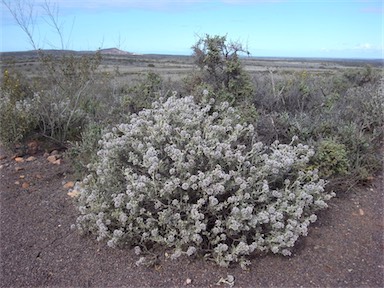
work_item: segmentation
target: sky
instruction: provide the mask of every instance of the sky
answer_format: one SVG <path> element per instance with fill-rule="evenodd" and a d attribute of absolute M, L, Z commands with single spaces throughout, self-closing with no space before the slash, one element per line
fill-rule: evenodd
<path fill-rule="evenodd" d="M 115 47 L 122 50 L 139 54 L 153 53 L 164 54 L 191 55 L 191 48 L 199 39 L 207 34 L 212 36 L 217 35 L 226 36 L 228 40 L 240 42 L 254 57 L 289 57 L 358 58 L 383 59 L 384 35 L 384 3 L 380 0 L 208 0 L 59 0 L 0 0 L 10 3 L 12 8 L 17 10 L 17 3 L 25 4 L 22 10 L 26 16 L 32 2 L 33 20 L 29 27 L 37 47 L 43 49 L 59 49 L 64 48 L 74 50 L 92 50 Z M 33 49 L 27 37 L 2 2 L 1 5 L 1 52 L 10 51 L 24 51 Z M 59 26 L 64 40 L 62 45 L 58 34 L 50 24 L 47 14 L 42 7 L 43 1 L 48 1 Z"/>

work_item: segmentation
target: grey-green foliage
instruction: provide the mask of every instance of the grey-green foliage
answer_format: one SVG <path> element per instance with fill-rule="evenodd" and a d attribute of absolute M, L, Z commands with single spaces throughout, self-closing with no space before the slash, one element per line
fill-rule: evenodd
<path fill-rule="evenodd" d="M 0 89 L 0 140 L 5 147 L 12 149 L 18 144 L 24 140 L 27 136 L 33 132 L 37 124 L 37 118 L 33 111 L 34 104 L 33 97 L 33 91 L 24 82 L 25 79 L 14 71 L 8 69 L 4 69 L 2 81 Z"/>
<path fill-rule="evenodd" d="M 73 167 L 76 173 L 82 177 L 88 172 L 86 168 L 88 164 L 95 160 L 97 156 L 96 153 L 100 147 L 98 143 L 101 138 L 103 129 L 101 125 L 97 123 L 92 122 L 87 125 L 83 130 L 81 134 L 81 140 L 72 142 L 67 151 L 66 150 L 66 155 L 71 161 Z"/>
<path fill-rule="evenodd" d="M 92 95 L 91 88 L 94 83 L 94 77 L 101 60 L 101 56 L 97 53 L 93 55 L 86 55 L 79 57 L 71 54 L 58 56 L 39 51 L 39 58 L 42 62 L 43 68 L 41 72 L 47 78 L 42 78 L 36 85 L 34 112 L 38 118 L 40 134 L 62 145 L 63 145 L 69 140 L 78 139 L 83 128 L 89 119 L 89 104 L 92 100 Z"/>
<path fill-rule="evenodd" d="M 132 115 L 128 124 L 120 124 L 104 135 L 100 143 L 97 161 L 89 165 L 90 173 L 76 187 L 80 192 L 78 207 L 80 214 L 75 225 L 84 233 L 92 232 L 100 241 L 105 241 L 110 246 L 134 246 L 137 253 L 151 248 L 156 243 L 173 251 L 171 257 L 203 255 L 224 267 L 236 261 L 243 266 L 249 263 L 248 256 L 260 252 L 270 252 L 290 255 L 290 251 L 299 237 L 307 234 L 309 223 L 316 221 L 315 211 L 327 207 L 326 201 L 334 195 L 324 192 L 325 182 L 318 177 L 316 170 L 309 169 L 308 163 L 314 152 L 309 146 L 295 143 L 295 138 L 288 144 L 274 143 L 268 146 L 256 140 L 253 126 L 240 122 L 238 112 L 226 102 L 215 105 L 213 98 L 196 103 L 192 96 L 179 99 L 173 96 L 153 103 L 151 108 Z M 143 257 L 137 263 L 144 263 Z"/>
<path fill-rule="evenodd" d="M 384 107 L 383 81 L 379 79 L 379 70 L 370 69 L 368 65 L 365 70 L 357 69 L 352 69 L 342 73 L 333 71 L 331 75 L 303 72 L 273 78 L 277 93 L 279 97 L 270 97 L 275 94 L 268 90 L 268 77 L 255 79 L 257 97 L 255 99 L 258 115 L 257 127 L 258 135 L 266 142 L 271 143 L 276 139 L 287 141 L 296 135 L 306 143 L 312 143 L 319 150 L 316 157 L 321 156 L 318 165 L 321 175 L 331 181 L 335 178 L 337 183 L 364 180 L 382 167 L 383 163 L 383 158 L 379 150 L 382 145 L 384 119 L 383 115 Z M 332 139 L 336 146 L 323 143 L 324 139 Z M 337 156 L 339 163 L 335 165 L 333 156 Z M 303 90 L 310 93 L 303 94 Z M 343 176 L 343 182 L 339 178 Z"/>
<path fill-rule="evenodd" d="M 144 108 L 149 108 L 152 102 L 158 99 L 163 92 L 163 80 L 159 74 L 152 72 L 148 72 L 145 76 L 145 78 L 141 79 L 137 84 L 127 87 L 123 87 L 121 92 L 123 95 L 123 101 L 122 105 L 128 108 L 130 113 L 136 113 Z"/>

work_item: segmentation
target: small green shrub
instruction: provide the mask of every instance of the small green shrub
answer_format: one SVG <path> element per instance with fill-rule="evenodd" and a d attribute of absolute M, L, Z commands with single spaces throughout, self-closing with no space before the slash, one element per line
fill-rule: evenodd
<path fill-rule="evenodd" d="M 210 85 L 214 92 L 222 96 L 229 96 L 224 100 L 233 104 L 234 101 L 240 103 L 249 99 L 253 92 L 253 87 L 249 76 L 245 71 L 239 57 L 241 53 L 250 54 L 244 49 L 240 43 L 232 42 L 227 42 L 226 36 L 213 36 L 207 35 L 203 38 L 200 38 L 196 44 L 192 47 L 193 51 L 193 56 L 195 63 L 200 70 L 189 77 L 187 83 L 200 85 L 202 83 Z M 193 89 L 196 85 L 190 85 Z"/>
<path fill-rule="evenodd" d="M 151 107 L 151 103 L 156 100 L 161 96 L 163 88 L 163 80 L 160 75 L 154 72 L 148 72 L 145 76 L 145 78 L 140 80 L 137 84 L 127 87 L 123 88 L 122 95 L 123 93 L 123 101 L 122 105 L 128 107 L 130 113 L 136 113 L 144 108 L 148 108 Z"/>
<path fill-rule="evenodd" d="M 95 123 L 90 123 L 86 126 L 81 134 L 81 141 L 72 142 L 67 151 L 66 150 L 66 155 L 71 161 L 76 173 L 79 177 L 83 177 L 87 172 L 87 165 L 90 163 L 95 161 L 97 156 L 97 151 L 101 148 L 99 144 L 99 140 L 101 140 L 102 133 L 103 129 L 99 124 Z"/>
<path fill-rule="evenodd" d="M 66 146 L 68 140 L 74 140 L 79 138 L 83 128 L 89 119 L 87 111 L 89 108 L 89 103 L 92 99 L 91 87 L 95 82 L 95 73 L 100 64 L 101 58 L 100 54 L 77 56 L 73 54 L 66 54 L 58 56 L 40 51 L 39 56 L 42 63 L 42 71 L 43 77 L 36 83 L 34 99 L 35 103 L 34 107 L 39 123 L 39 134 L 60 145 Z"/>
<path fill-rule="evenodd" d="M 264 145 L 255 138 L 253 126 L 240 122 L 239 113 L 226 102 L 215 104 L 213 99 L 205 100 L 196 103 L 192 96 L 178 99 L 173 96 L 153 103 L 151 109 L 145 109 L 131 116 L 129 123 L 116 126 L 110 132 L 103 135 L 97 160 L 88 166 L 90 172 L 76 188 L 80 191 L 78 206 L 80 213 L 75 226 L 83 233 L 94 233 L 99 241 L 106 241 L 109 246 L 135 246 L 135 252 L 152 250 L 159 245 L 172 250 L 171 257 L 203 255 L 222 266 L 238 262 L 243 266 L 249 263 L 248 256 L 262 252 L 270 252 L 288 255 L 299 237 L 307 234 L 309 223 L 316 221 L 315 211 L 327 207 L 326 201 L 334 195 L 324 192 L 325 181 L 318 177 L 316 170 L 309 169 L 308 163 L 314 152 L 310 147 L 300 144 L 282 144 L 275 142 L 271 145 Z M 138 264 L 145 262 L 144 258 L 139 258 Z"/>
<path fill-rule="evenodd" d="M 384 161 L 383 156 L 380 150 L 382 146 L 383 132 L 383 127 L 379 127 L 370 133 L 366 133 L 363 126 L 356 123 L 347 123 L 338 128 L 338 135 L 341 143 L 345 145 L 350 166 L 350 174 L 354 176 L 355 180 L 364 180 L 383 167 Z"/>
<path fill-rule="evenodd" d="M 80 106 L 76 98 L 82 96 L 78 95 L 74 95 L 73 98 L 63 95 L 61 90 L 54 86 L 52 89 L 35 94 L 34 99 L 35 104 L 34 107 L 34 114 L 38 117 L 39 129 L 41 135 L 58 144 L 65 145 L 67 140 L 79 139 L 81 132 L 87 121 L 87 114 Z"/>
<path fill-rule="evenodd" d="M 349 173 L 349 163 L 346 149 L 345 145 L 341 144 L 334 140 L 330 139 L 326 139 L 321 141 L 318 145 L 313 161 L 318 170 L 321 177 L 328 178 L 338 176 L 343 176 Z"/>
<path fill-rule="evenodd" d="M 373 67 L 369 65 L 365 65 L 365 67 L 363 68 L 348 69 L 343 73 L 343 77 L 354 86 L 362 86 L 366 84 L 367 83 L 373 82 L 377 82 L 378 79 L 380 79 L 380 73 L 378 73 L 378 70 L 373 69 Z"/>

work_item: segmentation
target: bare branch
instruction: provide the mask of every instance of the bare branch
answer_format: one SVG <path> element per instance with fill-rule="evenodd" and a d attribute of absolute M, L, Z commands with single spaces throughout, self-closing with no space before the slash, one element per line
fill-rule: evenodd
<path fill-rule="evenodd" d="M 11 14 L 18 25 L 27 36 L 28 40 L 33 48 L 34 50 L 38 50 L 38 46 L 34 38 L 34 31 L 36 23 L 36 14 L 34 10 L 34 6 L 32 1 L 20 0 L 11 1 L 1 0 L 3 4 L 8 10 Z"/>
<path fill-rule="evenodd" d="M 29 42 L 35 51 L 40 48 L 36 41 L 35 36 L 36 20 L 38 16 L 43 18 L 48 25 L 53 28 L 54 32 L 59 36 L 61 49 L 66 49 L 63 30 L 64 22 L 59 22 L 59 8 L 57 4 L 52 4 L 49 0 L 45 0 L 41 7 L 45 14 L 44 16 L 40 14 L 35 11 L 41 11 L 41 9 L 37 9 L 34 5 L 34 0 L 1 0 L 1 2 L 7 9 L 13 17 L 17 24 L 27 36 Z M 48 42 L 49 46 L 53 46 L 53 43 Z M 74 23 L 73 21 L 71 30 L 73 28 Z M 69 40 L 68 38 L 67 45 L 68 47 Z"/>
<path fill-rule="evenodd" d="M 46 0 L 45 1 L 42 6 L 45 12 L 46 12 L 46 17 L 49 19 L 44 19 L 48 25 L 52 27 L 58 35 L 60 40 L 61 46 L 62 51 L 66 48 L 64 44 L 63 31 L 63 22 L 59 23 L 59 9 L 57 4 L 51 4 L 50 1 Z"/>

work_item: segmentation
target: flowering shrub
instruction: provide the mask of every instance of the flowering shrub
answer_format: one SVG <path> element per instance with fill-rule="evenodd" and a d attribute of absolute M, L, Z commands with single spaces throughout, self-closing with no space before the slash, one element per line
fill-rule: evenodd
<path fill-rule="evenodd" d="M 119 125 L 110 132 L 105 134 L 100 142 L 101 148 L 96 162 L 88 166 L 91 172 L 77 187 L 80 192 L 78 207 L 81 214 L 77 219 L 76 226 L 83 233 L 95 233 L 99 241 L 106 241 L 109 246 L 133 245 L 137 254 L 159 244 L 172 250 L 171 259 L 184 255 L 203 255 L 222 266 L 226 266 L 237 261 L 243 266 L 248 264 L 247 256 L 259 252 L 269 252 L 290 255 L 290 250 L 301 235 L 307 235 L 309 224 L 316 221 L 315 211 L 327 207 L 326 201 L 334 195 L 324 192 L 325 182 L 317 176 L 317 170 L 310 170 L 307 163 L 314 152 L 309 146 L 295 143 L 295 139 L 289 144 L 272 143 L 269 147 L 256 140 L 253 126 L 239 121 L 239 114 L 226 102 L 216 105 L 212 99 L 196 103 L 192 96 L 179 99 L 173 96 L 165 100 L 152 103 L 152 109 L 145 109 L 131 116 L 129 123 Z M 143 257 L 137 263 L 145 262 Z"/>
<path fill-rule="evenodd" d="M 25 139 L 29 133 L 34 130 L 37 124 L 37 119 L 33 112 L 34 100 L 30 97 L 32 92 L 30 90 L 27 86 L 22 84 L 19 77 L 11 74 L 5 69 L 0 90 L 0 140 L 6 147 L 11 148 L 16 144 Z"/>
<path fill-rule="evenodd" d="M 73 99 L 81 96 L 76 94 L 72 97 L 68 97 L 60 90 L 55 87 L 51 89 L 39 93 L 35 93 L 34 97 L 35 105 L 34 104 L 35 113 L 39 119 L 39 130 L 43 135 L 56 142 L 62 145 L 67 141 L 65 140 L 76 138 L 80 133 L 87 120 L 88 116 L 79 104 L 77 99 Z"/>

